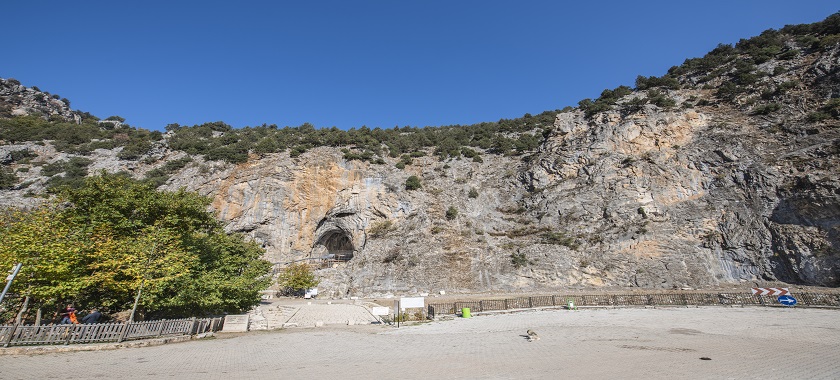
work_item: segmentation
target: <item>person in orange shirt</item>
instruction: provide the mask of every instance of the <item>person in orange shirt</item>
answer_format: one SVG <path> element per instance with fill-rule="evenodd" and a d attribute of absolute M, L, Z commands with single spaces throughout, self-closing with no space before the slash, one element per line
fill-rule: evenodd
<path fill-rule="evenodd" d="M 76 310 L 72 304 L 68 304 L 67 307 L 62 310 L 61 314 L 62 320 L 61 318 L 60 324 L 79 324 L 76 315 Z"/>

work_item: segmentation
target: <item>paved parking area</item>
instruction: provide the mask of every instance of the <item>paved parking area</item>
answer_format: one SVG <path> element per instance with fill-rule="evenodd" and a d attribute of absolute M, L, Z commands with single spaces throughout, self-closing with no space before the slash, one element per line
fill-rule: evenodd
<path fill-rule="evenodd" d="M 523 379 L 587 378 L 592 379 L 638 378 L 657 379 L 840 379 L 840 311 L 816 309 L 749 308 L 708 307 L 701 308 L 546 310 L 440 321 L 399 328 L 375 325 L 335 326 L 289 329 L 222 336 L 214 339 L 131 349 L 22 356 L 0 356 L 0 379 L 97 378 L 134 379 L 141 378 L 212 379 L 285 378 L 368 379 L 372 378 Z M 528 342 L 524 336 L 529 327 L 542 337 L 538 342 Z"/>

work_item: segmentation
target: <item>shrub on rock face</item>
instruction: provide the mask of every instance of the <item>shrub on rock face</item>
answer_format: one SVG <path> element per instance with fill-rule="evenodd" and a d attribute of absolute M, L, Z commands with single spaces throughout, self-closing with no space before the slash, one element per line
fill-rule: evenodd
<path fill-rule="evenodd" d="M 446 212 L 445 216 L 447 220 L 454 220 L 457 216 L 458 215 L 458 211 L 454 206 L 450 206 Z"/>
<path fill-rule="evenodd" d="M 754 109 L 752 113 L 754 115 L 767 115 L 777 111 L 782 107 L 777 103 L 770 103 L 768 104 L 759 106 Z"/>
<path fill-rule="evenodd" d="M 394 229 L 393 223 L 389 220 L 383 220 L 383 221 L 376 223 L 370 228 L 369 233 L 371 237 L 380 237 L 385 235 Z"/>
<path fill-rule="evenodd" d="M 416 176 L 411 176 L 406 179 L 405 186 L 406 190 L 416 190 L 421 188 L 422 186 L 420 182 L 420 179 Z"/>
<path fill-rule="evenodd" d="M 14 187 L 17 183 L 19 179 L 11 170 L 5 167 L 0 166 L 0 189 L 10 189 Z"/>
<path fill-rule="evenodd" d="M 834 98 L 829 101 L 826 105 L 821 108 L 824 112 L 831 114 L 834 118 L 840 118 L 840 98 Z"/>
<path fill-rule="evenodd" d="M 524 253 L 514 253 L 510 255 L 511 259 L 511 264 L 517 269 L 527 265 L 530 265 L 532 262 L 528 259 Z"/>
<path fill-rule="evenodd" d="M 547 232 L 542 235 L 545 243 L 549 244 L 553 244 L 562 245 L 574 250 L 576 250 L 579 246 L 579 244 L 574 237 L 568 236 L 561 232 Z"/>

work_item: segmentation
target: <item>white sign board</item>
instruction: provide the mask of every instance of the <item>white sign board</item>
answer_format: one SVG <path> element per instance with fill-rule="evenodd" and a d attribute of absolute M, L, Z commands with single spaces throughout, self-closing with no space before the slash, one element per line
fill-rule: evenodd
<path fill-rule="evenodd" d="M 400 300 L 400 309 L 415 308 L 424 308 L 425 304 L 424 301 L 424 297 L 402 297 Z"/>
<path fill-rule="evenodd" d="M 222 332 L 248 332 L 249 314 L 244 314 L 242 315 L 226 315 L 223 327 Z"/>
<path fill-rule="evenodd" d="M 387 307 L 373 307 L 371 311 L 373 315 L 378 316 L 386 316 L 390 314 L 389 312 L 389 308 Z"/>

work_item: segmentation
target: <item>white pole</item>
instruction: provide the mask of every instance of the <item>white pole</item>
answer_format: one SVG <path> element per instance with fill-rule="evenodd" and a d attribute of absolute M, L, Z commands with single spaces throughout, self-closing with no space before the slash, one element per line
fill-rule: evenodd
<path fill-rule="evenodd" d="M 0 302 L 1 304 L 3 300 L 13 281 L 19 272 L 22 266 L 22 263 L 17 263 L 13 268 L 11 274 L 6 278 L 7 282 L 6 286 L 5 287 L 0 295 Z"/>

